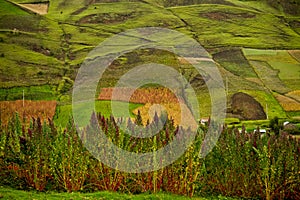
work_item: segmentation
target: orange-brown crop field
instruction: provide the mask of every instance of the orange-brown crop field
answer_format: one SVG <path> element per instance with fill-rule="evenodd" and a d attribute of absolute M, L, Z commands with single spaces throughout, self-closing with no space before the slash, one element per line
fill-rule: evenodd
<path fill-rule="evenodd" d="M 7 124 L 8 120 L 13 117 L 16 113 L 16 111 L 19 115 L 21 120 L 24 120 L 24 116 L 27 123 L 29 122 L 31 118 L 35 118 L 40 117 L 42 121 L 50 119 L 52 119 L 55 114 L 56 106 L 57 105 L 56 101 L 37 101 L 25 100 L 24 102 L 21 100 L 17 100 L 15 101 L 0 101 L 0 115 L 2 124 Z"/>
<path fill-rule="evenodd" d="M 285 111 L 300 111 L 300 103 L 294 99 L 283 95 L 276 95 L 276 98 Z"/>
<path fill-rule="evenodd" d="M 140 107 L 133 111 L 136 115 L 139 109 L 143 120 L 144 126 L 148 120 L 151 122 L 153 118 L 155 111 L 159 116 L 163 111 L 167 112 L 169 117 L 173 119 L 175 125 L 190 126 L 192 125 L 187 122 L 181 120 L 184 118 L 180 117 L 184 114 L 185 115 L 184 119 L 188 119 L 192 119 L 191 113 L 187 106 L 183 102 L 181 98 L 176 96 L 172 91 L 167 88 L 139 88 L 135 90 L 130 88 L 102 88 L 98 100 L 108 100 L 127 101 L 134 103 L 141 103 L 146 105 Z M 115 95 L 113 95 L 113 91 Z M 130 97 L 128 101 L 128 97 Z"/>
<path fill-rule="evenodd" d="M 164 112 L 168 113 L 169 118 L 173 118 L 174 125 L 179 125 L 183 127 L 183 128 L 187 128 L 189 127 L 193 129 L 194 131 L 197 126 L 197 125 L 193 119 L 193 116 L 189 109 L 185 104 L 181 103 L 170 103 L 154 104 L 148 103 L 143 106 L 134 110 L 133 113 L 137 115 L 139 110 L 141 115 L 144 126 L 145 124 L 146 126 L 148 119 L 150 123 L 153 119 L 155 111 L 159 116 Z"/>
<path fill-rule="evenodd" d="M 144 104 L 149 103 L 155 104 L 166 103 L 177 103 L 180 101 L 174 93 L 167 88 L 139 88 L 135 90 L 130 88 L 102 88 L 98 98 L 100 100 L 107 100 L 128 101 L 127 97 L 130 96 L 129 102 L 134 103 L 140 103 Z M 128 95 L 131 94 L 132 92 L 132 95 Z"/>
<path fill-rule="evenodd" d="M 298 101 L 299 103 L 300 101 L 300 90 L 295 90 L 290 92 L 286 95 Z"/>

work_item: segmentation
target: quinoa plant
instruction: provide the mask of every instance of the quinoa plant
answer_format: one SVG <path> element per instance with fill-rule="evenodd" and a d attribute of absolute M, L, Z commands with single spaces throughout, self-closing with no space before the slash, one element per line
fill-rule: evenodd
<path fill-rule="evenodd" d="M 91 118 L 91 124 L 83 128 L 81 132 L 77 132 L 71 120 L 65 128 L 56 128 L 51 120 L 42 123 L 39 118 L 31 120 L 31 124 L 24 125 L 17 114 L 7 125 L 1 125 L 0 136 L 0 165 L 1 185 L 8 185 L 18 188 L 29 188 L 41 191 L 50 190 L 79 191 L 87 191 L 108 190 L 135 194 L 145 192 L 150 192 L 154 193 L 164 191 L 189 196 L 221 195 L 242 198 L 279 199 L 300 199 L 300 141 L 283 132 L 276 134 L 261 135 L 256 132 L 247 132 L 244 126 L 241 132 L 235 128 L 227 128 L 225 125 L 216 145 L 206 157 L 202 158 L 198 157 L 199 153 L 205 145 L 203 141 L 207 133 L 208 127 L 204 126 L 199 126 L 195 139 L 188 147 L 181 157 L 173 163 L 156 171 L 140 173 L 131 173 L 120 171 L 118 166 L 114 169 L 107 166 L 92 156 L 83 144 L 86 140 L 93 141 L 88 147 L 104 154 L 104 142 L 95 140 L 96 129 L 95 125 L 99 125 L 104 134 L 118 147 L 130 152 L 142 153 L 149 152 L 154 152 L 170 143 L 175 137 L 185 143 L 190 131 L 174 125 L 173 120 L 166 115 L 163 119 L 156 115 L 143 130 L 138 128 L 131 119 L 114 118 L 113 116 L 106 118 L 99 113 L 94 113 Z M 157 135 L 146 138 L 132 136 L 130 131 L 134 131 L 139 134 L 145 134 L 150 131 L 156 131 Z M 145 163 L 129 163 L 133 161 L 123 162 L 132 166 L 142 164 L 153 164 L 153 158 Z M 126 129 L 119 127 L 121 122 L 126 122 Z M 162 125 L 162 130 L 156 129 Z M 175 149 L 170 149 L 172 154 Z"/>
<path fill-rule="evenodd" d="M 85 181 L 87 177 L 88 171 L 88 167 L 90 160 L 90 155 L 88 151 L 83 147 L 80 139 L 73 124 L 70 122 L 66 129 L 60 131 L 63 133 L 57 135 L 50 147 L 50 153 L 51 151 L 50 159 L 50 163 L 51 171 L 56 182 L 59 186 L 59 188 L 63 189 L 69 192 L 74 191 L 83 190 Z"/>

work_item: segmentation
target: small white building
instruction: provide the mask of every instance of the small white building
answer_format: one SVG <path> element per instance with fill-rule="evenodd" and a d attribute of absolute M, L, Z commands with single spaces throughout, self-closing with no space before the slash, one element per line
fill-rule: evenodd
<path fill-rule="evenodd" d="M 283 123 L 283 126 L 285 126 L 289 124 L 291 124 L 287 121 Z"/>
<path fill-rule="evenodd" d="M 201 118 L 200 120 L 200 123 L 203 125 L 207 125 L 209 121 L 209 117 L 205 118 Z"/>

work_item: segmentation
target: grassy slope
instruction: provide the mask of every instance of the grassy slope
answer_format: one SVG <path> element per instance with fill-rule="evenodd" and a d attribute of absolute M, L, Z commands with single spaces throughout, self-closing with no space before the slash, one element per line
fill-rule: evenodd
<path fill-rule="evenodd" d="M 199 5 L 184 7 L 179 7 L 171 8 L 172 12 L 177 14 L 181 18 L 185 20 L 192 28 L 203 45 L 207 47 L 226 46 L 238 46 L 262 48 L 300 48 L 300 37 L 290 28 L 286 25 L 277 17 L 271 14 L 263 12 L 259 12 L 253 9 L 223 5 L 213 5 L 215 6 L 205 5 Z"/>
<path fill-rule="evenodd" d="M 16 86 L 25 86 L 49 84 L 53 85 L 58 83 L 64 69 L 63 62 L 57 59 L 57 52 L 59 41 L 57 37 L 46 37 L 51 31 L 51 24 L 48 19 L 42 18 L 42 17 L 30 14 L 20 9 L 12 4 L 5 1 L 1 1 L 0 24 L 0 49 L 1 59 L 0 57 L 1 83 L 2 87 L 10 88 Z M 52 41 L 54 44 L 50 45 Z"/>
<path fill-rule="evenodd" d="M 89 5 L 83 0 L 51 1 L 48 14 L 42 17 L 35 17 L 4 1 L 1 2 L 0 18 L 23 22 L 12 26 L 3 19 L 0 24 L 0 39 L 1 50 L 10 49 L 1 53 L 5 54 L 1 59 L 1 82 L 4 87 L 39 85 L 51 84 L 51 93 L 61 95 L 55 89 L 61 82 L 63 77 L 75 78 L 76 72 L 89 51 L 107 38 L 115 34 L 131 28 L 150 26 L 166 27 L 180 31 L 195 38 L 214 55 L 215 60 L 225 69 L 220 68 L 222 75 L 228 78 L 230 95 L 239 90 L 261 90 L 256 95 L 264 94 L 264 89 L 260 82 L 261 77 L 257 76 L 249 61 L 255 57 L 245 58 L 239 49 L 241 47 L 261 48 L 300 49 L 300 36 L 286 22 L 298 21 L 300 17 L 287 15 L 261 2 L 245 2 L 234 0 L 230 0 L 231 4 L 221 1 L 215 5 L 205 4 L 164 8 L 161 0 L 150 0 L 143 2 L 131 2 L 125 1 L 113 3 L 98 3 Z M 270 65 L 276 70 L 280 70 L 278 79 L 279 83 L 287 84 L 291 89 L 299 89 L 299 79 L 283 79 L 292 73 L 299 64 L 291 63 L 288 71 L 280 64 L 270 61 Z M 209 116 L 210 98 L 201 98 L 201 112 Z M 116 81 L 112 78 L 105 81 L 107 86 L 111 86 Z M 174 62 L 173 58 L 164 57 L 166 64 Z M 19 30 L 18 34 L 10 33 L 15 25 Z M 207 97 L 207 90 L 201 90 L 197 93 Z M 128 70 L 124 64 L 120 75 Z M 47 50 L 51 53 L 47 55 L 39 49 Z M 96 24 L 83 19 L 96 20 Z M 1 98 L 10 90 L 6 90 L 4 95 L 2 90 Z M 153 59 L 145 56 L 142 60 Z M 14 0 L 14 2 L 26 2 L 22 0 Z M 277 104 L 273 100 L 270 104 Z M 27 26 L 22 25 L 25 21 Z M 232 50 L 232 46 L 237 47 Z M 47 65 L 46 69 L 43 63 Z"/>
<path fill-rule="evenodd" d="M 12 4 L 5 1 L 1 1 L 0 4 L 0 13 L 4 13 L 10 15 L 28 15 L 28 13 L 24 11 L 23 10 L 18 8 Z"/>
<path fill-rule="evenodd" d="M 22 99 L 23 97 L 23 90 L 24 92 L 24 98 L 30 100 L 53 100 L 56 98 L 55 95 L 55 88 L 50 86 L 51 85 L 42 85 L 40 86 L 18 87 L 16 87 L 9 89 L 4 88 L 0 88 L 0 97 L 1 99 L 14 100 Z"/>

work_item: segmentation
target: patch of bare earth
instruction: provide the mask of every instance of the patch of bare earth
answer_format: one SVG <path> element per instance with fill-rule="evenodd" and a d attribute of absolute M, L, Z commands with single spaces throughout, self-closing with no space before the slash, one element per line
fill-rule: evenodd
<path fill-rule="evenodd" d="M 120 14 L 116 13 L 107 13 L 95 14 L 89 15 L 84 17 L 79 20 L 79 24 L 96 24 L 100 23 L 107 24 L 120 23 L 132 18 L 133 18 L 136 16 L 137 16 L 135 12 L 131 12 L 129 13 L 124 13 Z"/>
<path fill-rule="evenodd" d="M 254 14 L 248 13 L 233 13 L 217 12 L 209 12 L 207 13 L 201 13 L 200 16 L 202 17 L 209 18 L 209 19 L 222 21 L 230 19 L 241 18 L 254 18 L 255 16 Z"/>
<path fill-rule="evenodd" d="M 35 3 L 29 4 L 31 3 L 21 4 L 17 4 L 21 7 L 25 9 L 41 15 L 44 15 L 48 13 L 49 6 L 49 2 L 42 2 L 40 3 Z"/>

